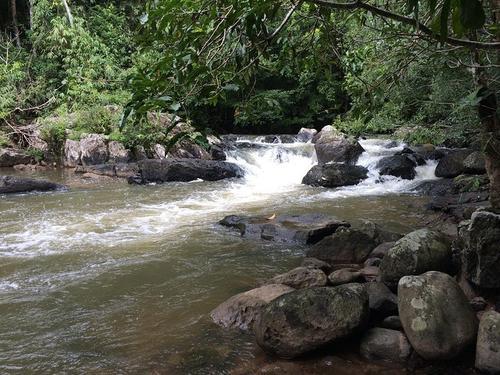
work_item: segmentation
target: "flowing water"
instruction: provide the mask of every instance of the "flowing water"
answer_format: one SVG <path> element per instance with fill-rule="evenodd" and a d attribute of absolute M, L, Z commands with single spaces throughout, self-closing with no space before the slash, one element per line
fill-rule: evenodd
<path fill-rule="evenodd" d="M 389 149 L 383 140 L 362 140 L 365 151 L 358 163 L 369 168 L 369 178 L 357 186 L 335 189 L 314 188 L 301 185 L 301 179 L 315 162 L 314 148 L 310 143 L 260 145 L 259 138 L 239 140 L 257 142 L 260 148 L 238 148 L 228 154 L 228 160 L 239 164 L 246 172 L 245 179 L 214 182 L 169 183 L 164 185 L 130 186 L 122 181 L 85 184 L 66 171 L 45 172 L 34 175 L 69 184 L 71 191 L 4 196 L 0 197 L 0 373 L 124 373 L 211 374 L 228 373 L 239 367 L 251 365 L 262 355 L 250 336 L 224 331 L 211 323 L 209 317 L 210 310 L 232 295 L 256 286 L 259 282 L 299 265 L 304 247 L 247 240 L 215 223 L 228 214 L 295 214 L 320 212 L 353 222 L 363 219 L 375 221 L 390 229 L 402 231 L 424 225 L 418 211 L 424 199 L 408 194 L 420 180 L 434 178 L 435 165 L 419 166 L 415 182 L 380 176 L 374 167 L 379 158 L 401 150 L 402 145 Z"/>

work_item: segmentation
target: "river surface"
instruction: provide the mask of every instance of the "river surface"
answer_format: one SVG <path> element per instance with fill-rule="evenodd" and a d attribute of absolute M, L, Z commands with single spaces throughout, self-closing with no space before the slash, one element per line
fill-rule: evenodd
<path fill-rule="evenodd" d="M 386 149 L 387 141 L 369 140 L 361 142 L 366 150 L 357 163 L 369 167 L 371 177 L 357 186 L 337 189 L 314 188 L 301 185 L 301 179 L 315 162 L 314 147 L 309 144 L 273 144 L 257 149 L 239 148 L 228 155 L 228 160 L 239 164 L 246 172 L 245 179 L 214 182 L 171 183 L 162 185 L 131 186 L 122 181 L 107 181 L 96 184 L 81 183 L 70 171 L 51 171 L 33 175 L 69 184 L 70 191 L 0 196 L 0 374 L 52 373 L 101 374 L 159 373 L 174 374 L 210 374 L 245 373 L 240 370 L 274 362 L 262 354 L 250 336 L 224 331 L 210 322 L 209 312 L 230 296 L 254 287 L 260 282 L 300 264 L 304 247 L 248 240 L 216 223 L 228 214 L 295 214 L 323 212 L 348 221 L 371 220 L 396 231 L 405 231 L 426 225 L 420 213 L 424 199 L 409 193 L 418 182 L 378 176 L 374 166 L 378 158 L 401 150 L 401 146 Z M 435 164 L 418 167 L 417 181 L 434 178 Z M 336 374 L 351 373 L 360 363 L 346 361 L 338 364 Z M 306 363 L 304 373 L 313 373 L 316 365 Z M 326 361 L 323 365 L 335 368 L 335 361 Z M 387 373 L 382 368 L 365 373 Z"/>

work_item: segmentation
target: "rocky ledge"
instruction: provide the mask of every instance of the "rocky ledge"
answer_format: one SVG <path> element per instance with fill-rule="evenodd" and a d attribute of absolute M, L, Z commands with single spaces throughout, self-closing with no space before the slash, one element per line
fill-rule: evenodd
<path fill-rule="evenodd" d="M 305 249 L 307 257 L 300 266 L 286 273 L 269 278 L 261 287 L 237 295 L 223 303 L 212 312 L 214 322 L 226 328 L 234 328 L 254 334 L 258 345 L 268 354 L 287 359 L 303 357 L 320 349 L 329 355 L 334 355 L 339 346 L 331 344 L 348 342 L 360 356 L 370 361 L 379 360 L 394 362 L 410 369 L 432 367 L 438 364 L 461 371 L 468 371 L 474 368 L 491 373 L 500 373 L 500 316 L 498 302 L 500 290 L 498 244 L 500 240 L 500 213 L 482 209 L 473 214 L 471 220 L 462 223 L 455 239 L 425 227 L 402 236 L 369 223 L 352 227 L 343 221 L 334 231 Z M 249 238 L 274 239 L 262 236 L 263 228 L 277 218 L 277 223 L 270 233 L 279 233 L 280 224 L 287 221 L 286 216 L 264 216 L 256 218 L 230 216 L 222 221 L 239 230 Z M 475 362 L 466 353 L 476 350 Z M 285 238 L 294 238 L 293 234 L 286 233 Z"/>

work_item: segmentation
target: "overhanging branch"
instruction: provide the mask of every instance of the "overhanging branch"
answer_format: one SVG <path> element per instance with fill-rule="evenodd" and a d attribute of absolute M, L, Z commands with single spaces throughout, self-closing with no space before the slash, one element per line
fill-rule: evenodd
<path fill-rule="evenodd" d="M 404 16 L 366 3 L 362 1 L 354 1 L 342 3 L 326 0 L 304 0 L 318 5 L 335 9 L 351 10 L 362 9 L 379 16 L 397 21 L 408 25 L 415 26 L 421 32 L 432 37 L 434 39 L 441 41 L 441 36 L 432 31 L 429 27 L 417 21 L 413 18 Z M 482 42 L 465 39 L 461 39 L 450 37 L 446 37 L 443 41 L 451 45 L 460 46 L 475 49 L 500 49 L 500 42 Z"/>

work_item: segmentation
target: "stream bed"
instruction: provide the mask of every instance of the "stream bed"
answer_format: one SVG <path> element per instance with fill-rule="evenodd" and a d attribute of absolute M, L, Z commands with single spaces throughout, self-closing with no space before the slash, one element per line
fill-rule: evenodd
<path fill-rule="evenodd" d="M 253 288 L 260 282 L 301 264 L 304 247 L 248 240 L 216 223 L 228 214 L 284 214 L 325 213 L 347 221 L 371 220 L 395 231 L 405 231 L 426 225 L 421 209 L 426 199 L 410 193 L 419 181 L 435 178 L 433 164 L 418 167 L 416 181 L 406 181 L 391 177 L 380 178 L 374 166 L 381 157 L 401 150 L 402 145 L 389 149 L 387 140 L 366 140 L 361 142 L 366 151 L 357 163 L 369 168 L 369 179 L 356 186 L 337 189 L 312 188 L 301 184 L 302 177 L 316 163 L 313 144 L 261 144 L 258 138 L 248 137 L 238 141 L 257 143 L 259 147 L 236 148 L 228 154 L 228 160 L 239 164 L 246 172 L 245 179 L 214 182 L 169 183 L 164 185 L 132 186 L 120 180 L 95 184 L 83 183 L 69 171 L 37 172 L 32 175 L 68 184 L 71 188 L 68 192 L 38 193 L 0 197 L 0 373 L 16 374 L 39 373 L 125 374 L 134 373 L 201 374 L 245 373 L 243 369 L 273 361 L 261 353 L 250 336 L 220 329 L 210 321 L 209 312 L 232 295 Z M 384 369 L 345 359 L 338 363 L 329 361 L 323 364 L 338 373 L 388 373 Z M 305 373 L 315 373 L 318 363 L 302 363 Z"/>

